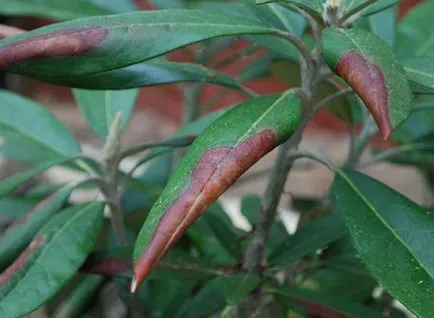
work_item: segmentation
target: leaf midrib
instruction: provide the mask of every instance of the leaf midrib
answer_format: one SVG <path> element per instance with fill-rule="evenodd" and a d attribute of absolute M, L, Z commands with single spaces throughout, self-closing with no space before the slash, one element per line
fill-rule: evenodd
<path fill-rule="evenodd" d="M 419 258 L 414 255 L 410 247 L 401 238 L 398 234 L 387 222 L 378 212 L 377 210 L 368 200 L 358 189 L 355 185 L 346 175 L 342 170 L 336 168 L 336 173 L 346 182 L 355 193 L 366 205 L 371 212 L 378 218 L 385 228 L 389 230 L 395 238 L 399 242 L 405 247 L 409 254 L 413 256 L 413 257 L 429 277 L 432 277 L 429 270 L 426 268 L 425 264 L 420 261 Z"/>

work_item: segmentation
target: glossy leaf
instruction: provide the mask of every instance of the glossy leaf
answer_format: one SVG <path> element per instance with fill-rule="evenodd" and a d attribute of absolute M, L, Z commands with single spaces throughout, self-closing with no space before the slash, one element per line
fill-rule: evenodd
<path fill-rule="evenodd" d="M 419 316 L 428 317 L 434 315 L 434 308 L 431 301 L 434 288 L 434 254 L 431 247 L 434 243 L 434 237 L 428 233 L 434 233 L 434 216 L 428 213 L 422 208 L 385 185 L 361 173 L 348 170 L 338 170 L 334 182 L 333 191 L 336 196 L 338 208 L 344 217 L 355 245 L 364 263 L 375 278 L 385 287 L 388 292 Z"/>
<path fill-rule="evenodd" d="M 135 283 L 140 283 L 159 260 L 200 216 L 210 204 L 214 201 L 252 165 L 267 153 L 289 138 L 299 122 L 301 114 L 301 105 L 299 97 L 290 91 L 280 95 L 274 95 L 259 97 L 239 105 L 228 112 L 210 125 L 192 144 L 150 212 L 148 217 L 140 232 L 136 243 L 134 255 L 135 263 Z"/>
<path fill-rule="evenodd" d="M 321 293 L 313 290 L 305 289 L 289 286 L 284 286 L 268 290 L 267 291 L 273 294 L 277 297 L 277 301 L 287 306 L 294 302 L 300 305 L 318 305 L 323 308 L 328 310 L 333 313 L 351 317 L 382 317 L 382 315 L 378 312 L 362 305 L 345 299 L 344 297 Z"/>
<path fill-rule="evenodd" d="M 42 201 L 36 206 L 17 220 L 12 223 L 0 237 L 0 271 L 6 267 L 25 249 L 36 233 L 62 206 L 68 198 L 71 192 L 71 188 L 69 186 L 68 188 Z"/>
<path fill-rule="evenodd" d="M 136 88 L 181 82 L 194 82 L 215 84 L 237 89 L 241 86 L 233 79 L 225 75 L 214 70 L 201 65 L 190 63 L 180 63 L 154 59 L 145 63 L 137 64 L 110 71 L 101 72 L 84 76 L 78 76 L 48 77 L 43 73 L 32 75 L 40 80 L 58 85 L 87 89 L 112 90 Z"/>
<path fill-rule="evenodd" d="M 252 276 L 247 274 L 239 273 L 241 274 L 232 275 L 223 279 L 225 298 L 228 305 L 233 305 L 235 304 L 247 296 L 258 286 L 260 282 L 260 278 L 257 276 Z"/>
<path fill-rule="evenodd" d="M 274 249 L 269 258 L 269 262 L 275 265 L 280 265 L 285 266 L 309 254 L 314 253 L 318 250 L 325 247 L 334 241 L 344 236 L 347 233 L 343 219 L 335 215 L 331 215 L 311 222 L 298 230 L 295 234 L 279 245 Z"/>
<path fill-rule="evenodd" d="M 328 28 L 322 34 L 322 40 L 324 48 L 324 58 L 331 69 L 348 83 L 360 97 L 369 109 L 378 125 L 385 140 L 394 129 L 407 119 L 412 110 L 411 92 L 403 69 L 388 46 L 380 39 L 371 33 L 358 29 L 346 29 Z"/>
<path fill-rule="evenodd" d="M 1 114 L 0 121 L 0 134 L 10 143 L 17 145 L 22 149 L 31 154 L 35 161 L 45 160 L 74 155 L 80 153 L 80 146 L 77 141 L 68 129 L 51 112 L 41 105 L 35 102 L 8 91 L 0 90 L 0 110 Z"/>
<path fill-rule="evenodd" d="M 35 236 L 33 240 L 14 263 L 0 276 L 0 315 L 4 317 L 18 317 L 31 312 L 53 296 L 75 273 L 91 251 L 100 232 L 103 219 L 103 210 L 104 204 L 100 202 L 76 206 L 66 209 L 50 220 Z"/>
<path fill-rule="evenodd" d="M 434 56 L 425 56 L 423 57 L 415 57 L 402 59 L 401 62 L 403 66 L 407 76 L 408 80 L 412 83 L 416 85 L 421 86 L 429 92 L 434 93 Z"/>
<path fill-rule="evenodd" d="M 97 134 L 101 139 L 105 140 L 107 138 L 110 129 L 117 113 L 120 112 L 122 121 L 121 128 L 124 129 L 128 122 L 130 116 L 134 109 L 135 102 L 139 91 L 136 89 L 117 91 L 99 91 L 75 89 L 73 93 L 76 100 L 82 113 L 86 119 L 89 125 Z"/>
<path fill-rule="evenodd" d="M 432 17 L 434 13 L 434 2 L 430 1 L 425 1 L 415 6 L 400 20 L 397 30 L 398 34 L 397 51 L 399 55 L 407 57 L 414 56 L 432 56 L 434 53 L 434 30 L 432 27 Z"/>
<path fill-rule="evenodd" d="M 55 24 L 0 41 L 0 68 L 9 71 L 27 75 L 34 75 L 42 73 L 47 77 L 83 76 L 117 69 L 148 60 L 190 44 L 221 36 L 257 34 L 276 34 L 275 30 L 265 27 L 261 23 L 248 19 L 209 12 L 204 10 L 163 10 L 159 11 L 147 11 L 81 19 Z M 38 49 L 43 45 L 43 50 Z"/>

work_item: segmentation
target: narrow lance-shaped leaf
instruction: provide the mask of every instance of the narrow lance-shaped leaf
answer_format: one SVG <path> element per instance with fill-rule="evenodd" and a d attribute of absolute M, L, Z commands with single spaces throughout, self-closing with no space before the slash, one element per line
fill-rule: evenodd
<path fill-rule="evenodd" d="M 384 139 L 388 138 L 393 129 L 400 125 L 410 114 L 412 109 L 411 92 L 403 68 L 397 60 L 389 47 L 381 39 L 369 32 L 358 29 L 349 29 L 327 28 L 322 35 L 322 41 L 324 48 L 324 59 L 332 70 L 350 85 L 368 107 L 379 127 Z"/>
<path fill-rule="evenodd" d="M 100 232 L 103 219 L 103 210 L 104 204 L 100 202 L 76 206 L 66 209 L 50 220 L 35 236 L 29 245 L 14 262 L 0 276 L 0 317 L 20 317 L 31 312 L 48 300 L 74 275 L 92 249 Z"/>
<path fill-rule="evenodd" d="M 149 272 L 204 211 L 212 203 L 249 168 L 262 157 L 281 143 L 288 139 L 296 128 L 301 116 L 301 105 L 299 97 L 290 91 L 278 96 L 273 95 L 255 98 L 232 109 L 213 123 L 195 140 L 176 170 L 150 212 L 146 221 L 139 234 L 134 251 L 135 267 L 135 277 L 132 284 L 132 290 L 136 289 Z"/>
<path fill-rule="evenodd" d="M 336 195 L 338 208 L 343 215 L 357 250 L 368 269 L 377 280 L 384 286 L 387 291 L 420 317 L 434 317 L 434 309 L 432 303 L 434 288 L 434 254 L 432 250 L 434 243 L 434 216 L 426 211 L 421 207 L 387 186 L 361 173 L 349 170 L 338 170 L 333 185 L 333 191 Z"/>
<path fill-rule="evenodd" d="M 216 84 L 235 89 L 239 89 L 240 85 L 233 79 L 228 76 L 201 65 L 190 63 L 180 63 L 154 59 L 143 63 L 129 66 L 114 70 L 92 74 L 84 76 L 73 76 L 69 75 L 56 77 L 47 76 L 43 73 L 39 73 L 32 76 L 44 81 L 54 84 L 77 88 L 105 90 L 112 90 L 136 88 L 181 82 L 194 82 Z"/>
<path fill-rule="evenodd" d="M 6 141 L 12 144 L 19 150 L 25 149 L 27 157 L 34 161 L 52 159 L 62 157 L 71 156 L 80 153 L 80 145 L 69 130 L 69 129 L 48 110 L 43 106 L 19 95 L 5 90 L 0 90 L 0 114 L 0 135 L 6 139 Z"/>
<path fill-rule="evenodd" d="M 252 34 L 272 34 L 277 32 L 253 20 L 200 10 L 164 10 L 158 11 L 135 12 L 108 16 L 86 18 L 55 24 L 0 41 L 0 69 L 28 75 L 36 75 L 43 72 L 46 77 L 82 76 L 116 69 L 141 62 L 185 46 L 194 43 L 221 36 Z"/>
<path fill-rule="evenodd" d="M 434 94 L 434 56 L 424 56 L 422 57 L 414 57 L 401 59 L 401 63 L 402 63 L 408 79 L 412 85 L 412 89 L 414 92 L 429 93 Z"/>
<path fill-rule="evenodd" d="M 15 221 L 9 226 L 0 238 L 0 271 L 9 265 L 16 258 L 32 239 L 34 235 L 47 221 L 51 217 L 58 211 L 69 196 L 71 192 L 71 187 L 68 188 L 56 194 L 49 197 L 41 202 L 31 210 Z"/>

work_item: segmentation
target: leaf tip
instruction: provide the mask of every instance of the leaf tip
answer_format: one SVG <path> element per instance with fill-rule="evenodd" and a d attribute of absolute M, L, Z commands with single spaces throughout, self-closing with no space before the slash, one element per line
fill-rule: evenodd
<path fill-rule="evenodd" d="M 135 275 L 134 274 L 132 281 L 131 280 L 130 290 L 132 294 L 135 294 L 139 286 L 138 280 L 137 280 Z"/>

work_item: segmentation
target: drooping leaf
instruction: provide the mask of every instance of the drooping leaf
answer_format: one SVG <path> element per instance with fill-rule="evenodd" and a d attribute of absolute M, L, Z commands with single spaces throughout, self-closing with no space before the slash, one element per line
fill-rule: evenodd
<path fill-rule="evenodd" d="M 417 87 L 423 86 L 424 90 L 423 93 L 429 93 L 434 94 L 434 56 L 423 56 L 419 57 L 416 57 L 400 59 L 406 73 L 408 80 Z M 414 92 L 414 85 L 412 89 Z"/>
<path fill-rule="evenodd" d="M 434 30 L 432 27 L 432 17 L 434 13 L 434 2 L 430 1 L 423 1 L 423 2 L 413 7 L 399 22 L 397 30 L 397 53 L 401 56 L 407 57 L 414 56 L 432 56 L 434 53 Z"/>
<path fill-rule="evenodd" d="M 331 69 L 348 83 L 360 97 L 369 109 L 378 125 L 384 138 L 387 139 L 391 132 L 404 121 L 410 114 L 412 109 L 411 92 L 403 68 L 399 63 L 391 50 L 381 39 L 369 32 L 359 29 L 349 29 L 327 28 L 322 34 L 322 40 L 324 48 L 324 58 Z"/>
<path fill-rule="evenodd" d="M 8 91 L 0 90 L 0 110 L 1 114 L 0 121 L 0 135 L 5 138 L 8 142 L 13 144 L 18 148 L 23 149 L 30 154 L 35 162 L 43 160 L 72 156 L 80 153 L 80 145 L 68 129 L 51 112 L 41 105 L 35 102 Z"/>
<path fill-rule="evenodd" d="M 273 250 L 269 258 L 269 262 L 275 265 L 279 265 L 286 266 L 298 259 L 309 254 L 314 253 L 318 250 L 325 247 L 332 242 L 344 236 L 347 233 L 343 219 L 335 215 L 331 215 L 319 219 L 312 222 L 299 229 L 295 234 L 284 241 Z"/>
<path fill-rule="evenodd" d="M 228 305 L 233 305 L 235 304 L 250 294 L 259 284 L 261 280 L 258 276 L 254 276 L 247 274 L 240 273 L 223 278 L 223 282 L 224 288 L 225 298 Z"/>
<path fill-rule="evenodd" d="M 347 300 L 340 296 L 335 296 L 328 294 L 326 294 L 312 290 L 288 286 L 281 286 L 283 287 L 274 288 L 267 291 L 275 295 L 277 301 L 286 306 L 290 306 L 295 303 L 302 306 L 305 305 L 317 305 L 335 314 L 341 314 L 350 317 L 382 317 L 382 315 L 377 311 L 371 309 L 360 304 Z"/>
<path fill-rule="evenodd" d="M 217 84 L 235 89 L 239 89 L 240 85 L 230 77 L 211 69 L 201 65 L 190 63 L 180 63 L 154 59 L 145 63 L 137 64 L 109 71 L 101 72 L 84 76 L 69 76 L 47 77 L 43 72 L 32 75 L 40 80 L 58 85 L 64 85 L 70 87 L 89 89 L 110 90 L 127 89 L 182 82 L 193 82 Z"/>
<path fill-rule="evenodd" d="M 249 168 L 264 155 L 289 138 L 298 124 L 301 114 L 301 106 L 299 97 L 290 91 L 280 95 L 272 95 L 255 98 L 232 109 L 209 126 L 195 141 L 189 149 L 150 212 L 148 217 L 140 232 L 136 242 L 134 255 L 135 263 L 135 282 L 140 283 L 157 262 L 184 233 L 188 228 L 204 211 L 215 200 Z"/>
<path fill-rule="evenodd" d="M 89 125 L 97 134 L 100 138 L 104 140 L 107 138 L 110 128 L 117 113 L 120 112 L 122 120 L 122 129 L 127 125 L 130 116 L 134 109 L 136 98 L 140 90 L 135 89 L 118 91 L 100 91 L 76 89 L 72 91 L 82 113 L 86 119 Z"/>
<path fill-rule="evenodd" d="M 434 237 L 430 234 L 434 233 L 434 216 L 428 213 L 422 208 L 405 197 L 383 184 L 361 173 L 348 170 L 338 170 L 334 182 L 333 191 L 336 196 L 338 208 L 343 215 L 358 252 L 372 275 L 385 287 L 388 292 L 419 316 L 428 317 L 434 315 L 434 308 L 431 304 L 432 295 L 434 290 L 434 254 L 431 248 Z"/>
<path fill-rule="evenodd" d="M 268 28 L 253 20 L 200 10 L 162 10 L 129 13 L 98 17 L 85 18 L 51 25 L 0 41 L 0 68 L 4 70 L 31 76 L 43 72 L 45 77 L 83 76 L 121 68 L 151 59 L 187 45 L 216 37 L 255 34 L 276 34 L 275 30 Z"/>
<path fill-rule="evenodd" d="M 0 316 L 5 317 L 20 317 L 31 312 L 53 296 L 75 273 L 91 251 L 100 232 L 103 219 L 103 210 L 104 204 L 100 202 L 81 205 L 66 209 L 50 220 L 35 236 L 33 240 L 12 265 L 0 275 Z"/>
<path fill-rule="evenodd" d="M 40 202 L 37 206 L 12 223 L 0 237 L 0 271 L 6 268 L 26 247 L 40 228 L 60 209 L 71 193 L 71 189 L 70 187 Z"/>

